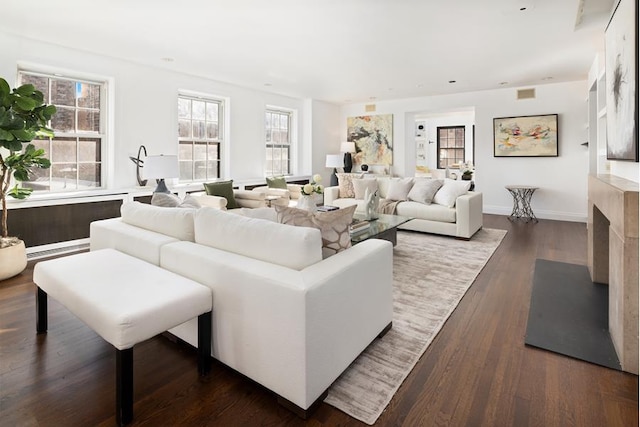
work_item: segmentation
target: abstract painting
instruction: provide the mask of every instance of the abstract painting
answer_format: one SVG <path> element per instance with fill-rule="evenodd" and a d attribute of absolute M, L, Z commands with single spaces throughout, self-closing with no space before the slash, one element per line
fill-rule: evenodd
<path fill-rule="evenodd" d="M 637 21 L 636 8 L 637 0 L 619 0 L 605 33 L 605 54 L 607 118 L 607 159 L 614 160 L 625 160 L 638 161 L 637 125 L 638 117 L 638 112 L 636 108 L 636 100 L 638 95 L 636 61 L 637 48 L 636 43 Z"/>
<path fill-rule="evenodd" d="M 551 157 L 558 156 L 558 114 L 553 114 L 546 115 L 494 118 L 494 157 Z"/>
<path fill-rule="evenodd" d="M 353 158 L 354 164 L 359 165 L 365 164 L 370 165 L 383 165 L 388 166 L 393 163 L 393 114 L 379 115 L 347 117 L 347 141 L 355 143 L 356 149 L 356 153 Z"/>

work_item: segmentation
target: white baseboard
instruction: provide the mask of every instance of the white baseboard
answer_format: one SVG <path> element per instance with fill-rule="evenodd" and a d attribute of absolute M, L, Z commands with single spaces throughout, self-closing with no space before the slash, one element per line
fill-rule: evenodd
<path fill-rule="evenodd" d="M 534 210 L 534 213 L 538 219 L 545 219 L 563 221 L 587 223 L 587 214 L 582 214 L 567 212 L 563 212 L 544 210 Z M 497 206 L 483 205 L 483 213 L 509 216 L 512 211 L 512 207 Z"/>

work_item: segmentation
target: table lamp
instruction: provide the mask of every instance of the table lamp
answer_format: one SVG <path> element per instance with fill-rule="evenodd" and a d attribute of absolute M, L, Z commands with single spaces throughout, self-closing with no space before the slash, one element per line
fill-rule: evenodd
<path fill-rule="evenodd" d="M 330 186 L 338 186 L 338 181 L 336 173 L 338 167 L 342 167 L 344 165 L 342 156 L 339 154 L 327 154 L 326 157 L 326 162 L 325 166 L 328 168 L 333 168 L 333 171 L 330 177 Z"/>
<path fill-rule="evenodd" d="M 178 157 L 175 155 L 155 155 L 155 156 L 146 156 L 142 170 L 143 177 L 146 179 L 156 179 L 157 186 L 154 192 L 159 193 L 170 193 L 164 181 L 167 178 L 174 178 L 179 177 L 179 172 Z"/>

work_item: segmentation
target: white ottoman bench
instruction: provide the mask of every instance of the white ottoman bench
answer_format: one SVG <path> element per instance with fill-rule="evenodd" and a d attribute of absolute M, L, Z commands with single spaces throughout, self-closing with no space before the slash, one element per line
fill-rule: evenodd
<path fill-rule="evenodd" d="M 37 313 L 37 333 L 45 333 L 47 329 L 47 295 L 51 296 L 116 348 L 116 420 L 120 425 L 129 423 L 133 417 L 133 347 L 132 346 L 198 316 L 198 370 L 201 375 L 206 375 L 211 367 L 212 294 L 208 287 L 138 259 L 112 249 L 105 249 L 36 263 L 33 279 L 37 287 L 36 307 Z"/>

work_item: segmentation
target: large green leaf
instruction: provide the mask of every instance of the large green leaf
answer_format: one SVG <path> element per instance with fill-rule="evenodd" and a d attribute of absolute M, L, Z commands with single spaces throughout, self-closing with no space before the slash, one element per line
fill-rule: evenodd
<path fill-rule="evenodd" d="M 0 78 L 0 97 L 4 97 L 8 95 L 10 92 L 10 87 L 8 83 L 4 78 Z"/>
<path fill-rule="evenodd" d="M 33 190 L 29 188 L 24 188 L 18 187 L 16 184 L 7 194 L 14 198 L 19 199 L 24 199 L 29 196 L 32 192 Z"/>
<path fill-rule="evenodd" d="M 37 102 L 34 100 L 30 98 L 21 97 L 17 97 L 15 100 L 16 104 L 22 109 L 26 111 L 31 111 L 35 108 L 37 107 Z"/>
<path fill-rule="evenodd" d="M 27 97 L 32 95 L 36 90 L 33 84 L 25 84 L 15 89 L 15 92 L 23 96 Z"/>

